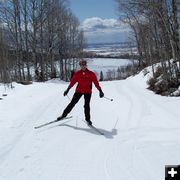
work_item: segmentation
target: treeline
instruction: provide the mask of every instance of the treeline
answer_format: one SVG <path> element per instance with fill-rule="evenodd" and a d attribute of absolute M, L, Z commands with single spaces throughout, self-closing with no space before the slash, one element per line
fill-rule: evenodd
<path fill-rule="evenodd" d="M 75 68 L 77 63 L 77 57 L 81 57 L 84 44 L 84 36 L 82 31 L 78 29 L 79 23 L 78 19 L 74 16 L 68 6 L 68 2 L 65 0 L 7 0 L 5 1 L 0 1 L 0 82 L 8 83 L 14 81 L 32 81 L 30 80 L 44 81 L 51 78 L 59 77 L 64 80 L 68 80 L 71 70 Z"/>
<path fill-rule="evenodd" d="M 106 55 L 108 54 L 103 55 L 102 53 L 102 55 L 98 54 L 95 52 L 85 52 L 84 50 L 83 56 L 87 58 L 106 58 L 121 59 L 138 59 L 139 57 L 139 55 L 138 54 L 134 54 L 130 52 L 131 53 L 124 53 L 116 55 L 112 54 Z"/>
<path fill-rule="evenodd" d="M 157 74 L 154 65 L 159 62 L 161 67 L 161 79 L 163 83 L 162 87 L 166 87 L 165 90 L 173 86 L 177 88 L 180 84 L 180 38 L 179 34 L 180 30 L 180 0 L 128 0 L 124 1 L 120 0 L 116 0 L 118 5 L 118 9 L 121 14 L 121 21 L 128 23 L 132 30 L 137 46 L 139 54 L 139 67 L 151 66 L 154 78 L 157 78 Z M 157 83 L 156 79 L 151 85 L 160 84 L 162 83 Z"/>

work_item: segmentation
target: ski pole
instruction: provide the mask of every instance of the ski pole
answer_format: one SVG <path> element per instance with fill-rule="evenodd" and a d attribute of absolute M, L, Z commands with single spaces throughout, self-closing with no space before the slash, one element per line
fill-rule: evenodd
<path fill-rule="evenodd" d="M 116 122 L 113 129 L 115 129 L 116 126 L 119 120 L 119 118 L 117 118 Z"/>
<path fill-rule="evenodd" d="M 112 101 L 114 100 L 104 96 L 104 98 L 108 100 Z"/>
<path fill-rule="evenodd" d="M 69 100 L 71 101 L 70 97 L 67 95 L 66 95 Z"/>

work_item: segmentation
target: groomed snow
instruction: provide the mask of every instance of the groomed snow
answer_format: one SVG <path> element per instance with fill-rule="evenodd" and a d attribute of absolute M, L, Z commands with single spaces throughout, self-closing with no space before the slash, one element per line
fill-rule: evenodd
<path fill-rule="evenodd" d="M 63 91 L 67 88 L 68 84 L 61 81 L 51 81 L 44 83 L 34 83 L 31 85 L 25 86 L 13 83 L 14 89 L 4 91 L 3 86 L 0 86 L 0 94 L 8 93 L 0 102 L 0 180 L 101 180 L 164 180 L 165 172 L 165 165 L 173 165 L 180 164 L 180 115 L 179 111 L 180 103 L 180 98 L 164 97 L 156 95 L 152 92 L 146 89 L 146 79 L 141 72 L 139 75 L 120 81 L 102 82 L 100 83 L 106 97 L 115 99 L 111 102 L 104 98 L 99 98 L 99 93 L 93 86 L 93 93 L 91 103 L 91 118 L 95 126 L 105 134 L 104 136 L 98 134 L 87 126 L 82 120 L 84 119 L 83 108 L 83 97 L 70 114 L 74 117 L 39 129 L 34 129 L 35 126 L 51 121 L 61 114 L 63 110 L 69 102 L 68 98 L 63 96 Z M 74 88 L 68 94 L 71 99 L 74 92 Z"/>

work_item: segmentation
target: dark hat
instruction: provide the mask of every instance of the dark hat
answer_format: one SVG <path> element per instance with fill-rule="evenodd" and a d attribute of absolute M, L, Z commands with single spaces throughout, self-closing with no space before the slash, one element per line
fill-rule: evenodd
<path fill-rule="evenodd" d="M 86 66 L 87 65 L 87 61 L 83 59 L 82 58 L 79 62 L 79 65 L 82 66 L 82 65 Z"/>

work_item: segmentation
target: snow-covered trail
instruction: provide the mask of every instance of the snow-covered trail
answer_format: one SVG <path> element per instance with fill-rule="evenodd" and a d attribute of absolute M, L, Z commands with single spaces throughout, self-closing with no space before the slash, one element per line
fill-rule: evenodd
<path fill-rule="evenodd" d="M 46 83 L 35 83 L 27 87 L 16 87 L 20 91 L 11 93 L 6 99 L 0 102 L 3 108 L 1 109 L 2 115 L 0 119 L 0 180 L 47 180 L 51 179 L 56 180 L 123 180 L 164 180 L 164 169 L 165 165 L 174 164 L 179 164 L 180 154 L 180 115 L 178 110 L 180 105 L 179 98 L 170 98 L 158 96 L 145 89 L 145 85 L 141 75 L 121 81 L 104 82 L 100 83 L 106 96 L 114 99 L 114 102 L 99 98 L 97 90 L 94 88 L 91 103 L 91 117 L 94 125 L 106 134 L 103 136 L 98 134 L 87 126 L 82 120 L 84 118 L 83 109 L 83 97 L 72 111 L 73 118 L 36 130 L 32 127 L 53 120 L 58 116 L 69 102 L 68 98 L 62 96 L 63 92 L 66 88 L 68 84 Z M 74 90 L 70 90 L 69 96 L 72 97 Z"/>

